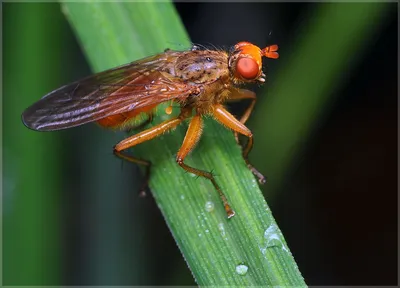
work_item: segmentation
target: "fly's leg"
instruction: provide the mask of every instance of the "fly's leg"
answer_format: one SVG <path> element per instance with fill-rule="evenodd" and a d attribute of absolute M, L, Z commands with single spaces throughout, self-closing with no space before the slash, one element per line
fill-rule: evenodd
<path fill-rule="evenodd" d="M 231 129 L 235 132 L 243 135 L 247 137 L 248 139 L 247 145 L 243 149 L 243 157 L 249 169 L 258 179 L 260 184 L 264 184 L 266 182 L 266 178 L 255 168 L 250 164 L 248 159 L 248 155 L 252 148 L 253 144 L 253 137 L 252 133 L 242 122 L 237 119 L 230 113 L 221 105 L 216 105 L 214 108 L 213 115 L 219 122 Z"/>
<path fill-rule="evenodd" d="M 176 161 L 183 169 L 190 173 L 209 179 L 219 194 L 223 204 L 226 212 L 229 218 L 234 217 L 235 213 L 230 206 L 226 197 L 223 193 L 221 189 L 216 182 L 212 173 L 195 168 L 188 165 L 184 163 L 185 156 L 186 157 L 194 147 L 200 138 L 202 131 L 203 122 L 200 115 L 195 115 L 192 119 L 190 123 L 183 142 L 182 145 L 177 154 Z"/>
<path fill-rule="evenodd" d="M 145 197 L 146 195 L 146 189 L 147 191 L 150 175 L 151 163 L 150 161 L 134 157 L 126 154 L 121 151 L 117 151 L 114 149 L 113 153 L 118 157 L 124 160 L 137 164 L 145 166 L 146 170 L 145 171 L 145 175 L 144 180 L 139 190 L 139 196 L 141 197 Z"/>
<path fill-rule="evenodd" d="M 251 103 L 250 104 L 246 109 L 239 121 L 244 125 L 250 116 L 254 108 L 256 101 L 256 94 L 253 92 L 249 90 L 243 89 L 231 89 L 231 94 L 229 100 L 238 100 L 251 99 Z M 241 145 L 238 138 L 238 132 L 234 131 L 235 139 L 237 143 L 241 146 Z"/>
<path fill-rule="evenodd" d="M 250 116 L 254 108 L 256 101 L 256 94 L 252 91 L 244 89 L 234 89 L 236 90 L 231 90 L 232 93 L 229 100 L 236 100 L 251 99 L 251 101 L 250 105 L 246 108 L 245 112 L 242 116 L 239 121 L 244 125 Z M 244 148 L 240 143 L 238 136 L 239 132 L 235 131 L 236 130 L 232 128 L 234 131 L 235 139 L 238 144 L 242 147 L 243 152 L 243 156 L 245 160 L 248 167 L 252 172 L 258 179 L 260 184 L 264 184 L 266 181 L 266 177 L 261 174 L 250 162 L 249 164 L 248 156 L 248 152 L 249 154 L 250 150 L 245 154 Z M 247 145 L 249 145 L 250 144 L 250 140 L 249 140 Z"/>
<path fill-rule="evenodd" d="M 122 159 L 126 160 L 130 162 L 138 164 L 145 165 L 146 167 L 145 181 L 140 191 L 140 195 L 145 195 L 145 190 L 148 186 L 149 179 L 150 173 L 151 162 L 146 160 L 141 159 L 126 155 L 122 151 L 152 139 L 160 135 L 169 130 L 174 128 L 181 123 L 185 119 L 179 116 L 178 117 L 165 121 L 157 125 L 127 138 L 118 143 L 114 148 L 114 154 Z"/>

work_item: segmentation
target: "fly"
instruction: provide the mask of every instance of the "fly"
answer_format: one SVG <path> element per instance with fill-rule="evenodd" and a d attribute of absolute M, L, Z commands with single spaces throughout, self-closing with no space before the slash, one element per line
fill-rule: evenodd
<path fill-rule="evenodd" d="M 248 138 L 247 144 L 242 149 L 243 157 L 248 167 L 261 183 L 265 183 L 265 177 L 249 163 L 248 157 L 253 145 L 253 134 L 245 125 L 255 105 L 256 97 L 254 92 L 238 88 L 244 83 L 265 83 L 265 75 L 262 71 L 262 57 L 278 59 L 278 45 L 268 46 L 262 49 L 248 42 L 238 42 L 230 51 L 202 49 L 194 45 L 189 51 L 174 51 L 167 49 L 162 53 L 93 75 L 60 88 L 46 95 L 23 112 L 22 121 L 28 128 L 38 131 L 51 131 L 69 128 L 96 121 L 102 127 L 126 130 L 141 128 L 152 121 L 155 110 L 159 104 L 166 102 L 170 103 L 164 112 L 171 115 L 173 102 L 180 107 L 179 115 L 138 133 L 123 140 L 114 146 L 114 154 L 126 160 L 146 166 L 146 179 L 143 191 L 147 186 L 150 173 L 150 162 L 122 154 L 124 150 L 150 140 L 176 127 L 186 119 L 191 118 L 189 126 L 176 158 L 177 164 L 190 173 L 209 179 L 219 194 L 228 217 L 231 218 L 235 213 L 211 173 L 187 165 L 184 160 L 193 149 L 200 138 L 202 133 L 204 115 L 209 115 L 225 126 L 234 131 L 236 140 L 239 145 L 238 134 L 242 134 Z M 251 103 L 239 120 L 222 106 L 226 101 L 250 99 Z"/>

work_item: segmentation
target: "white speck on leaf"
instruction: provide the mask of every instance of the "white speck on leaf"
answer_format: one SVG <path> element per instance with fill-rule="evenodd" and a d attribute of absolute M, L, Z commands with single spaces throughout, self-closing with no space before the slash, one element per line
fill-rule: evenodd
<path fill-rule="evenodd" d="M 239 264 L 241 265 L 237 265 L 236 268 L 236 273 L 240 275 L 244 275 L 247 274 L 248 268 L 249 267 L 243 264 Z"/>
<path fill-rule="evenodd" d="M 214 210 L 214 206 L 215 206 L 213 202 L 211 201 L 207 201 L 205 205 L 205 208 L 207 212 L 212 212 Z"/>
<path fill-rule="evenodd" d="M 225 231 L 224 224 L 223 223 L 219 223 L 218 226 L 219 232 L 220 230 L 221 236 L 225 237 L 223 236 L 225 236 Z"/>
<path fill-rule="evenodd" d="M 265 248 L 261 248 L 261 253 L 265 255 L 266 251 L 267 248 L 274 247 L 281 247 L 283 251 L 289 252 L 287 248 L 284 244 L 279 234 L 279 230 L 276 224 L 272 224 L 265 230 L 264 234 L 264 237 L 266 241 L 266 243 Z"/>

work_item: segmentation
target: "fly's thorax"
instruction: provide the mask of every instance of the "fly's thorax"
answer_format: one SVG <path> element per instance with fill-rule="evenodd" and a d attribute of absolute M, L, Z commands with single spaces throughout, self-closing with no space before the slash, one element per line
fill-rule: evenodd
<path fill-rule="evenodd" d="M 205 84 L 214 82 L 219 79 L 229 79 L 228 60 L 228 55 L 225 51 L 196 50 L 194 51 L 188 51 L 178 58 L 175 64 L 175 70 L 176 76 L 186 81 L 192 82 L 198 84 Z"/>
<path fill-rule="evenodd" d="M 198 84 L 199 89 L 200 93 L 191 95 L 184 100 L 186 101 L 180 104 L 185 107 L 190 107 L 196 110 L 196 113 L 201 115 L 205 114 L 209 114 L 213 111 L 213 107 L 217 104 L 224 103 L 229 96 L 230 92 L 229 88 L 230 86 L 229 84 L 223 83 L 221 79 L 216 81 L 208 84 Z"/>

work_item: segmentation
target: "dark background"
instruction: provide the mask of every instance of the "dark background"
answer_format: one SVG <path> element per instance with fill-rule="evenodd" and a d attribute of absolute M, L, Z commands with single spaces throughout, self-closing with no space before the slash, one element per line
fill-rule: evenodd
<path fill-rule="evenodd" d="M 49 91 L 91 73 L 73 33 L 56 4 L 4 4 L 3 9 L 3 81 L 4 85 L 3 102 L 3 192 L 3 283 L 32 285 L 49 284 L 82 285 L 190 285 L 194 282 L 152 198 L 139 199 L 134 191 L 142 179 L 138 168 L 122 164 L 112 156 L 111 147 L 124 135 L 98 129 L 93 124 L 57 133 L 42 140 L 50 150 L 38 151 L 41 158 L 27 159 L 21 156 L 25 150 L 36 149 L 35 143 L 25 143 L 23 151 L 15 146 L 27 131 L 18 121 L 24 108 Z M 398 232 L 397 187 L 397 87 L 398 41 L 397 4 L 392 3 L 373 38 L 360 54 L 360 59 L 350 71 L 343 71 L 342 81 L 332 87 L 332 101 L 324 113 L 285 173 L 285 181 L 271 196 L 267 187 L 263 187 L 264 194 L 278 224 L 308 285 L 397 285 Z M 227 47 L 239 41 L 246 40 L 260 45 L 279 44 L 281 59 L 286 52 L 295 49 L 300 28 L 323 3 L 250 3 L 174 3 L 193 42 Z M 29 48 L 30 41 L 46 41 L 54 44 L 55 53 L 36 60 L 38 76 L 34 75 L 34 84 L 59 69 L 62 76 L 30 95 L 20 93 L 18 101 L 10 98 L 11 92 L 23 85 L 24 61 L 15 60 L 22 48 L 26 48 L 25 59 L 38 57 L 34 50 Z M 24 189 L 18 186 L 22 169 L 28 169 L 30 177 L 35 177 L 37 160 L 46 165 L 49 181 L 56 187 L 63 187 L 38 200 L 36 190 L 25 183 Z M 50 243 L 40 251 L 53 256 L 41 257 L 32 245 L 24 243 L 24 228 L 28 226 L 34 231 L 32 236 Z M 27 33 L 28 17 L 34 18 L 38 10 L 42 9 L 42 26 Z M 49 263 L 58 263 L 50 275 L 42 274 L 35 266 L 44 267 Z M 279 73 L 279 60 L 269 64 L 268 74 Z M 51 227 L 42 227 L 47 217 L 56 217 Z M 263 157 L 263 147 L 257 147 L 252 157 Z M 26 39 L 26 47 L 15 46 L 17 38 Z M 35 218 L 33 209 L 41 209 L 41 217 Z M 335 61 L 343 55 L 339 51 L 331 60 Z M 240 111 L 243 107 L 236 105 L 233 111 Z M 249 120 L 249 128 L 257 124 Z M 40 37 L 35 37 L 34 33 L 42 33 Z M 114 193 L 106 193 L 112 187 Z"/>

